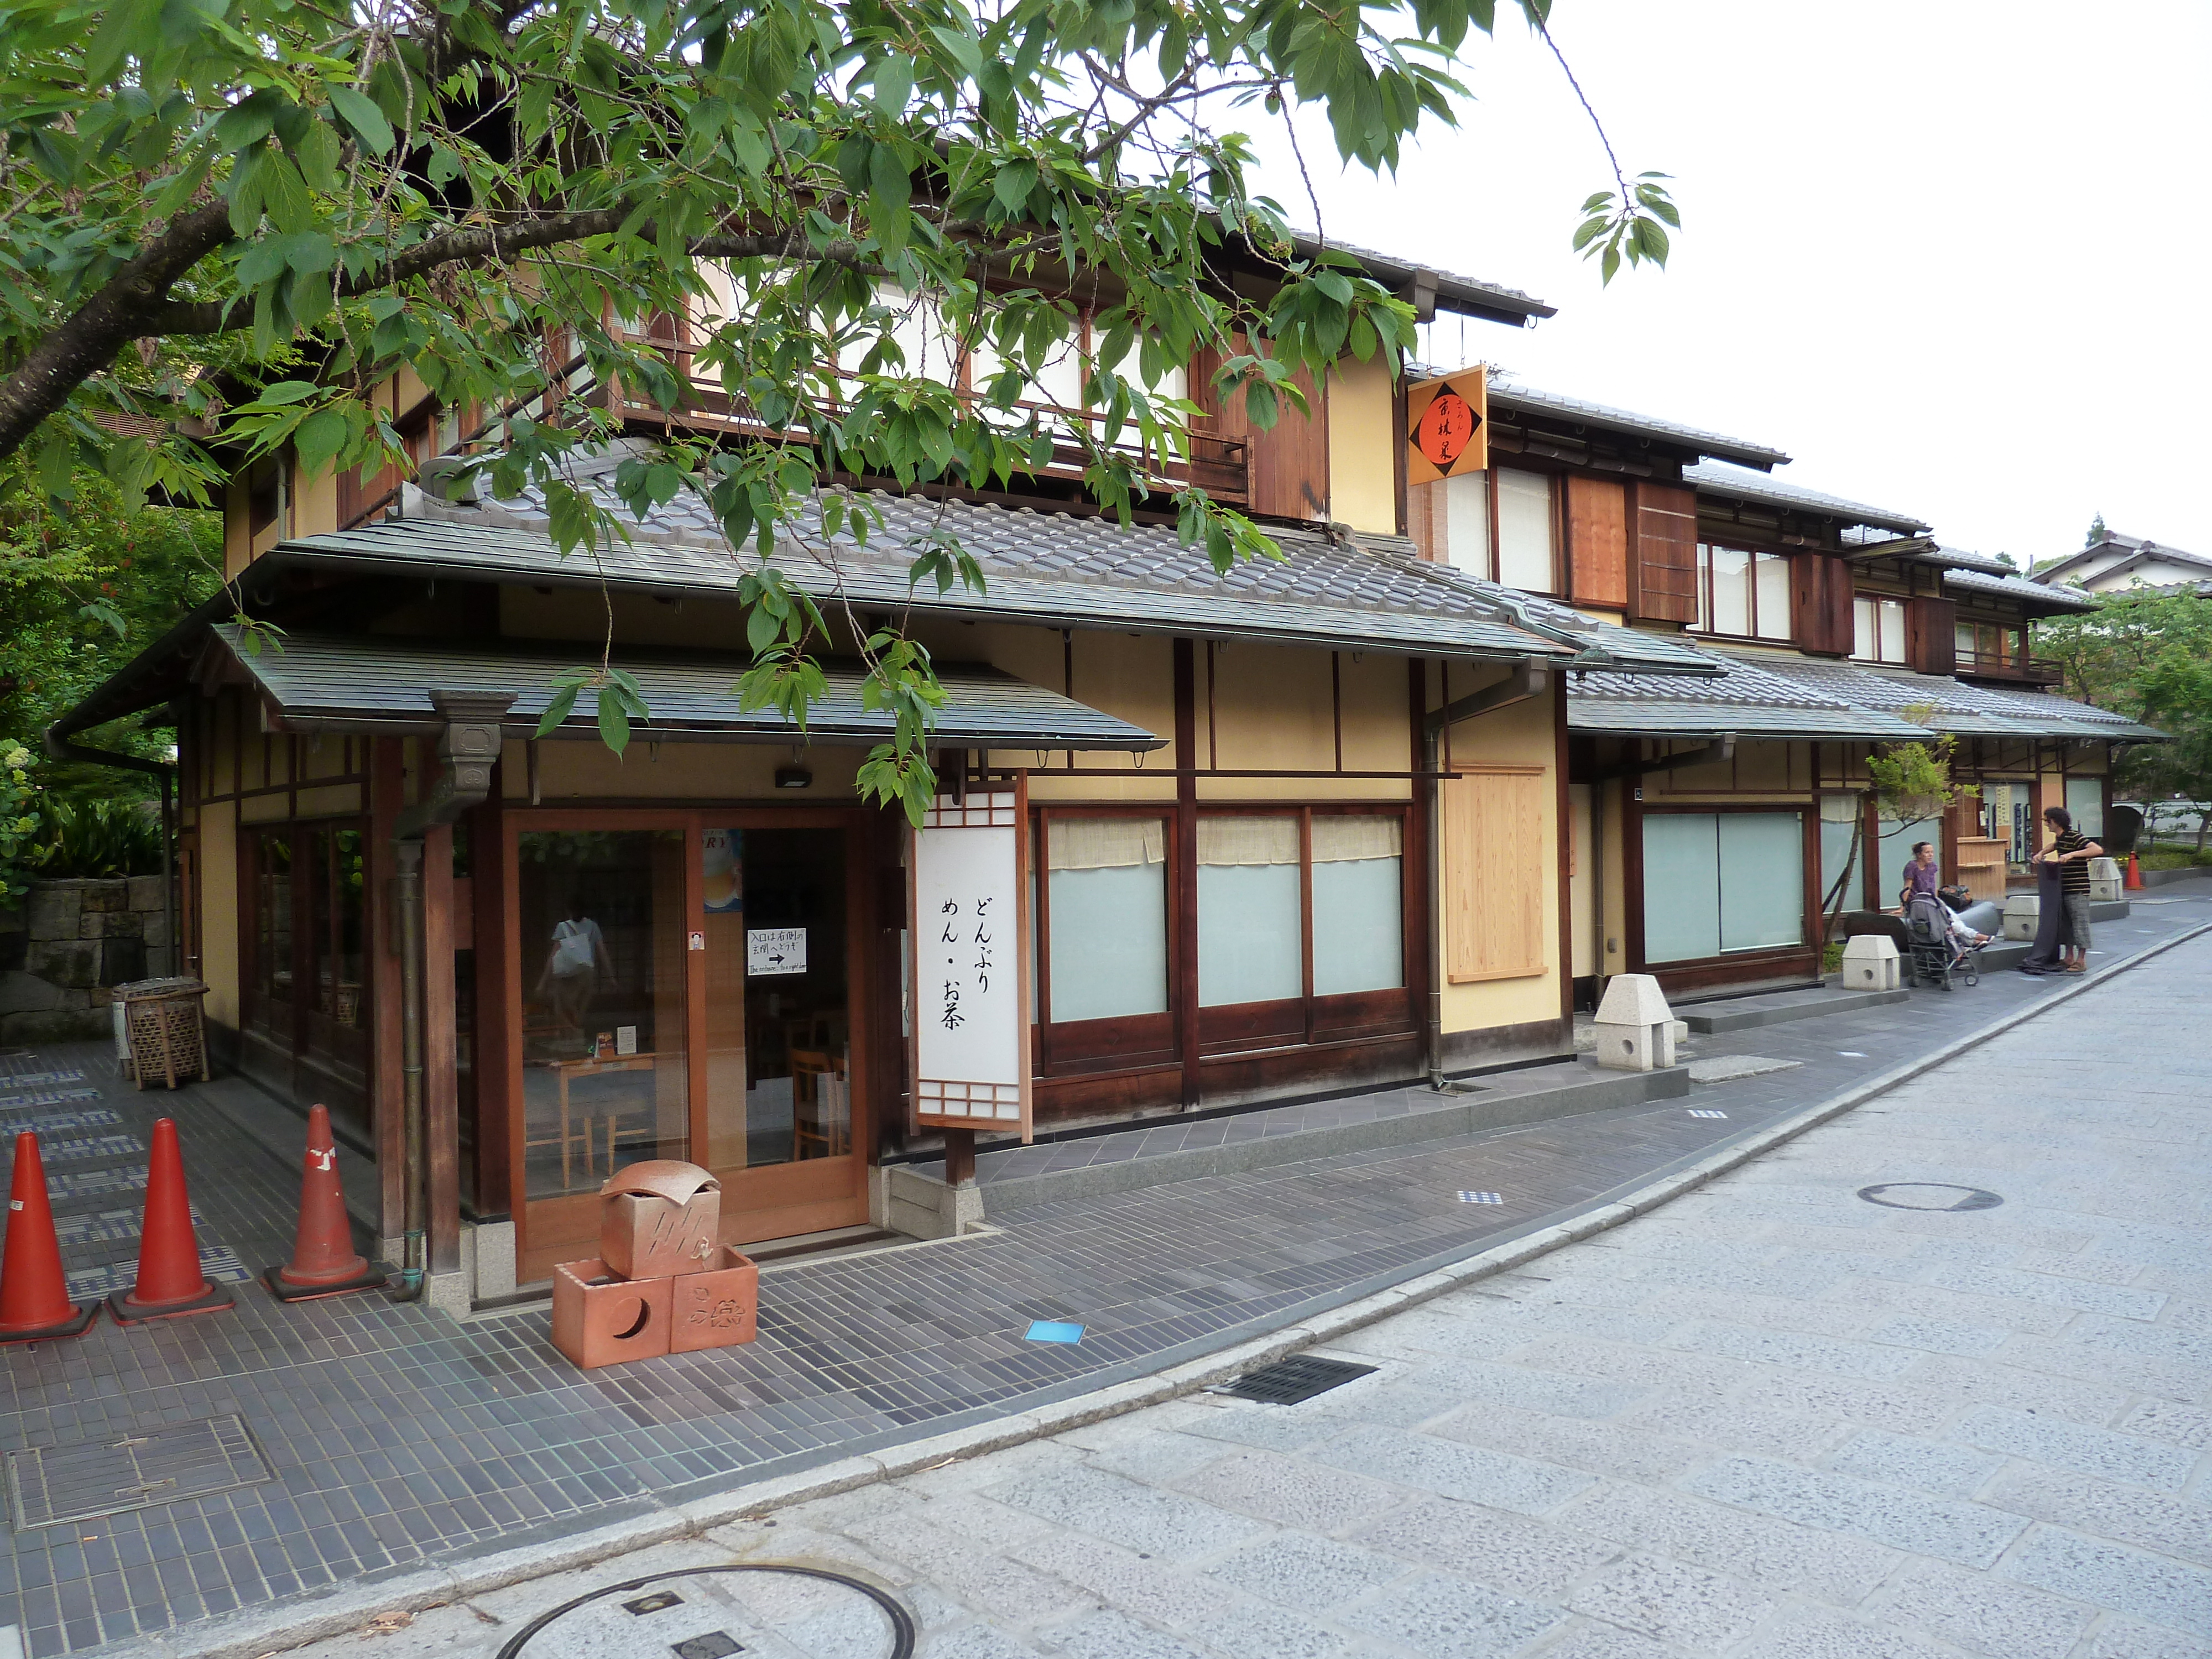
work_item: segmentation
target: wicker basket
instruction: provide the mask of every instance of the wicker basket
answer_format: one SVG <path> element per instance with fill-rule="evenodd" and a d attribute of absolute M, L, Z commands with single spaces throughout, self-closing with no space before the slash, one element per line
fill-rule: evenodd
<path fill-rule="evenodd" d="M 134 981 L 114 988 L 114 995 L 123 1007 L 129 1048 L 129 1071 L 142 1089 L 158 1079 L 173 1089 L 180 1082 L 210 1079 L 201 1003 L 209 988 L 204 982 L 190 978 L 163 978 Z"/>

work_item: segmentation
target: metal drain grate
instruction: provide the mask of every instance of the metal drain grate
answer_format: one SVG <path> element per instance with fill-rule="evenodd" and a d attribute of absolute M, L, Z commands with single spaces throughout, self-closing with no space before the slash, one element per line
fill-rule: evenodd
<path fill-rule="evenodd" d="M 1375 1371 L 1376 1367 L 1299 1354 L 1245 1374 L 1211 1392 L 1262 1403 L 1296 1405 Z"/>
<path fill-rule="evenodd" d="M 217 1493 L 273 1479 L 273 1473 L 239 1415 L 226 1414 L 206 1419 L 152 1429 L 116 1439 L 67 1447 L 23 1449 L 9 1455 L 9 1477 L 16 1530 L 87 1520 Z"/>

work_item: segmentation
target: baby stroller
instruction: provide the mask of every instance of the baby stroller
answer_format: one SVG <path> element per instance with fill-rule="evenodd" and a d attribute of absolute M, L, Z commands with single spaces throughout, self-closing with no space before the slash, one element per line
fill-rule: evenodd
<path fill-rule="evenodd" d="M 1938 984 L 1948 992 L 1953 989 L 1954 975 L 1962 977 L 1969 987 L 1979 984 L 1978 948 L 1957 943 L 1949 933 L 1948 908 L 1937 898 L 1923 894 L 1910 900 L 1903 916 L 1914 982 Z"/>

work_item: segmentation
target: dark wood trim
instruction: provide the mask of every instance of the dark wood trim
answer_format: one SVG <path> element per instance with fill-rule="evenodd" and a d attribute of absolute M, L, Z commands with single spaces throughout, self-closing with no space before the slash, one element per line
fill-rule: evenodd
<path fill-rule="evenodd" d="M 1657 965 L 1645 969 L 1656 978 L 1667 994 L 1741 984 L 1796 978 L 1810 981 L 1818 975 L 1821 954 L 1818 948 L 1799 946 Z"/>
<path fill-rule="evenodd" d="M 1436 910 L 1438 900 L 1431 885 L 1429 838 L 1435 805 L 1436 781 L 1417 777 L 1405 834 L 1407 892 L 1405 929 L 1407 957 L 1407 984 L 1413 997 L 1417 1025 L 1433 1017 L 1431 979 L 1433 959 L 1431 930 L 1438 925 Z M 1415 657 L 1408 661 L 1407 727 L 1410 766 L 1418 775 L 1425 761 L 1425 732 L 1428 708 L 1426 662 Z"/>
<path fill-rule="evenodd" d="M 1553 698 L 1555 801 L 1555 858 L 1558 901 L 1558 968 L 1562 1018 L 1571 1018 L 1574 1010 L 1572 890 L 1574 860 L 1573 824 L 1569 777 L 1567 675 L 1553 675 Z M 1601 896 L 1593 884 L 1594 903 L 1601 906 Z M 1595 970 L 1601 975 L 1604 969 L 1601 962 Z"/>
<path fill-rule="evenodd" d="M 1630 778 L 1621 780 L 1620 819 L 1622 828 L 1622 876 L 1624 893 L 1623 939 L 1626 967 L 1631 971 L 1649 972 L 1645 959 L 1642 790 Z M 1641 756 L 1643 740 L 1632 738 L 1626 746 L 1636 755 Z"/>
<path fill-rule="evenodd" d="M 1197 838 L 1196 776 L 1185 775 L 1195 756 L 1195 653 L 1192 640 L 1179 637 L 1173 641 L 1176 757 L 1177 769 L 1176 830 L 1168 851 L 1176 901 L 1173 916 L 1175 948 L 1170 961 L 1169 1006 L 1179 1011 L 1179 1047 L 1182 1067 L 1183 1105 L 1194 1106 L 1201 1097 L 1201 1040 L 1197 1010 L 1198 959 Z"/>
<path fill-rule="evenodd" d="M 1401 538 L 1408 534 L 1409 517 L 1408 452 L 1410 446 L 1407 398 L 1408 386 L 1405 354 L 1401 348 L 1395 352 L 1396 362 L 1392 389 L 1392 428 L 1395 529 Z"/>
<path fill-rule="evenodd" d="M 511 1163 L 507 1155 L 511 1103 L 507 1044 L 501 1039 L 509 1001 L 508 957 L 504 947 L 507 852 L 501 782 L 504 766 L 495 764 L 489 799 L 471 814 L 470 837 L 476 1000 L 471 1042 L 473 1101 L 473 1208 L 478 1218 L 511 1216 L 514 1201 Z"/>
<path fill-rule="evenodd" d="M 1334 770 L 1340 775 L 1343 770 L 1343 714 L 1341 696 L 1340 653 L 1333 649 L 1330 654 Z M 1209 718 L 1211 718 L 1211 687 L 1209 684 Z"/>
<path fill-rule="evenodd" d="M 373 878 L 373 1061 L 371 1066 L 372 1135 L 377 1152 L 381 1237 L 398 1240 L 404 1231 L 404 1131 L 400 975 L 396 908 L 396 869 L 392 832 L 403 804 L 404 758 L 402 738 L 378 738 L 371 740 L 368 859 Z"/>
<path fill-rule="evenodd" d="M 422 854 L 423 951 L 422 1001 L 424 1138 L 428 1170 L 427 1219 L 428 1272 L 454 1273 L 460 1269 L 459 1240 L 459 1126 L 454 994 L 453 834 L 450 825 L 436 825 L 425 833 Z"/>
<path fill-rule="evenodd" d="M 1299 872 L 1301 949 L 1301 1040 L 1310 1045 L 1315 1039 L 1314 934 L 1314 868 L 1312 854 L 1312 811 L 1309 806 L 1299 812 L 1300 868 Z M 1401 962 L 1401 978 L 1404 977 Z"/>

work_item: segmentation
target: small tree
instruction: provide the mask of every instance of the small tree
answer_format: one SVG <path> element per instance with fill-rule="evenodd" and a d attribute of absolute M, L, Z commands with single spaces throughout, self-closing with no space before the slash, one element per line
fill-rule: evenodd
<path fill-rule="evenodd" d="M 2147 801 L 2179 796 L 2197 803 L 2212 799 L 2212 600 L 2188 589 L 2167 592 L 2143 590 L 2105 597 L 2096 611 L 2044 623 L 2038 632 L 2039 650 L 2060 662 L 2066 693 L 2154 727 L 2166 734 L 2166 740 L 2130 744 L 2114 765 L 2115 788 Z M 2197 847 L 2205 845 L 2204 825 L 2200 818 Z"/>
<path fill-rule="evenodd" d="M 1885 745 L 1881 751 L 1869 753 L 1867 765 L 1880 816 L 1897 823 L 1937 817 L 1961 800 L 1978 795 L 1978 787 L 1954 781 L 1951 769 L 1957 740 L 1949 733 L 1941 733 L 1928 741 L 1909 741 Z M 1863 838 L 1863 813 L 1854 817 L 1853 833 L 1844 870 L 1823 901 L 1824 937 L 1841 911 L 1843 895 L 1848 891 Z M 1928 724 L 1936 712 L 1933 705 L 1916 705 L 1901 712 L 1917 724 Z"/>
<path fill-rule="evenodd" d="M 2108 532 L 2106 524 L 2100 511 L 2094 516 L 2085 538 L 2084 548 L 2093 546 L 2105 538 Z"/>

